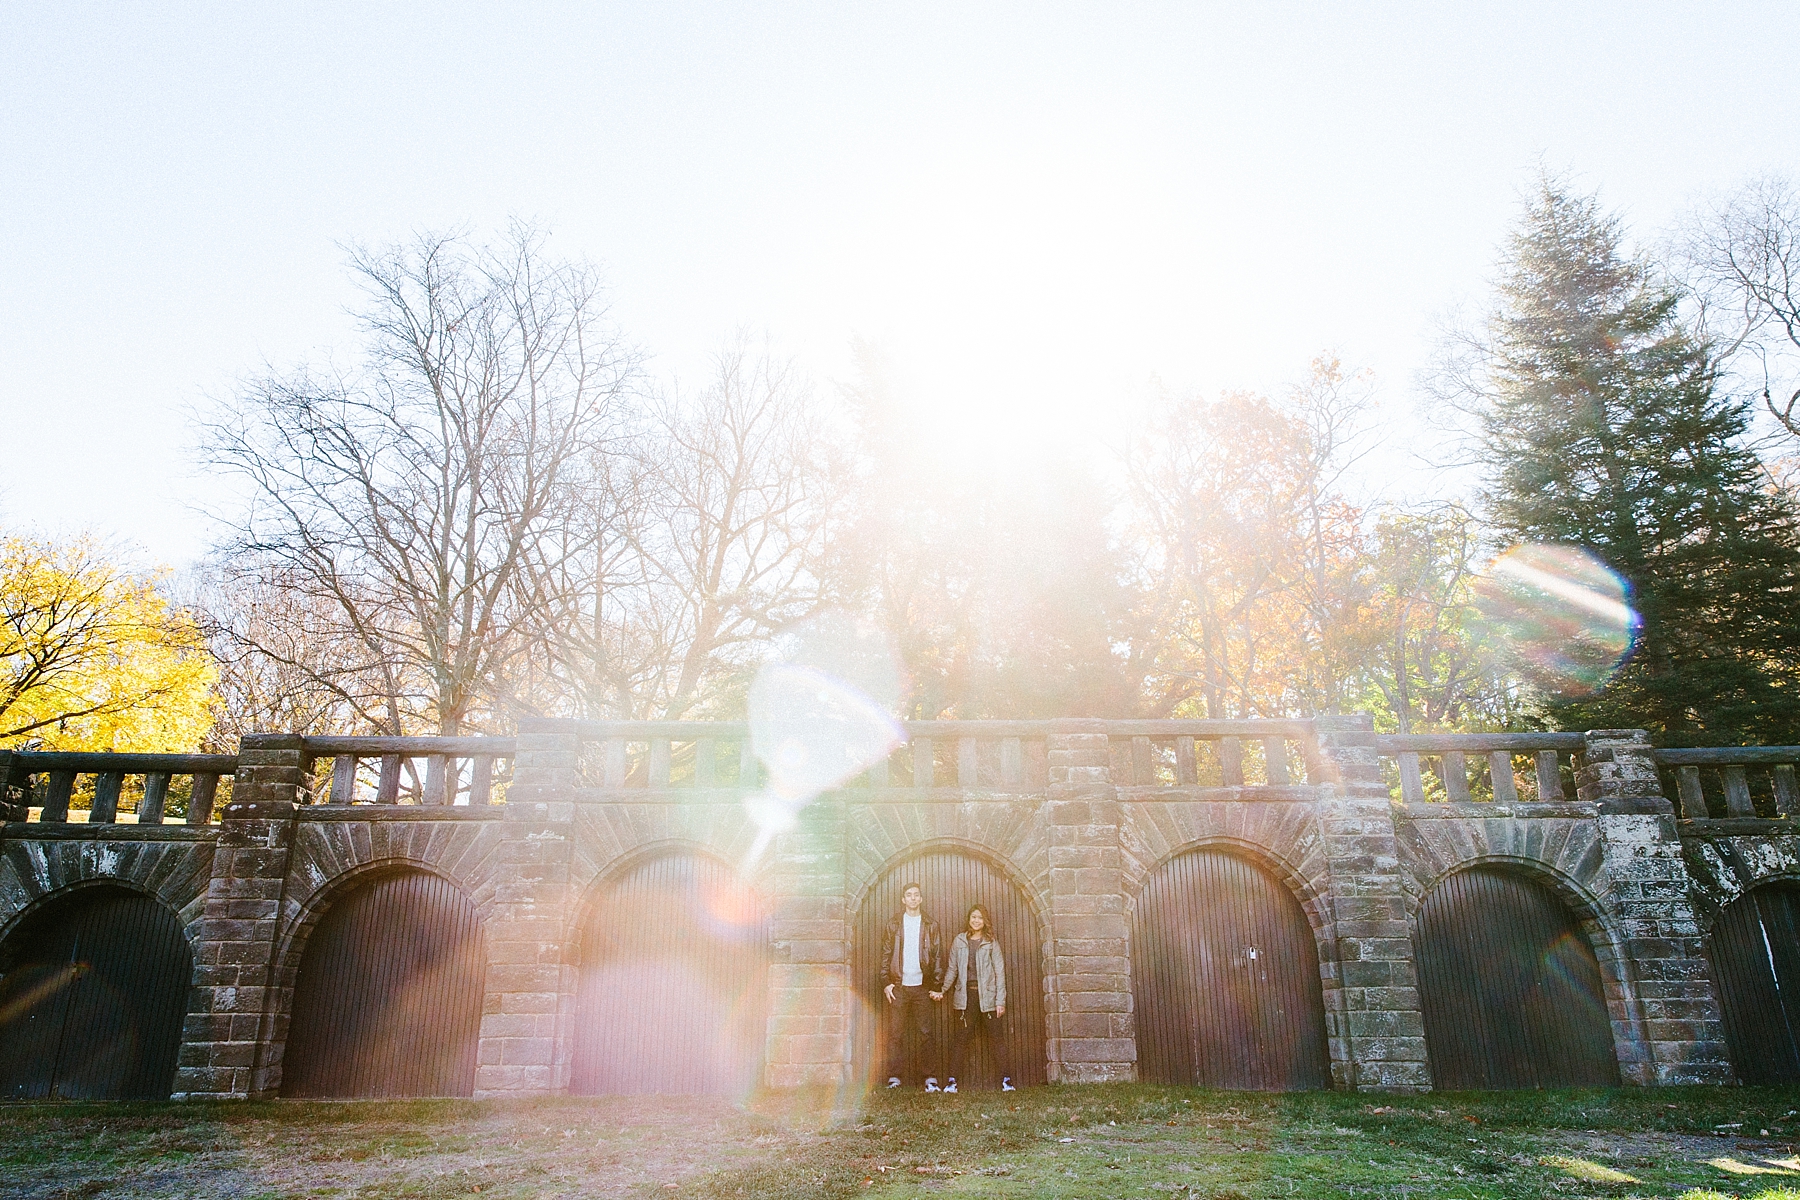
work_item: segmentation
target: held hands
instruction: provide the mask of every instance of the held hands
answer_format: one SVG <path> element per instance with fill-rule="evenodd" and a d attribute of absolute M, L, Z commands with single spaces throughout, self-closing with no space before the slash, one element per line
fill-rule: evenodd
<path fill-rule="evenodd" d="M 944 992 L 931 992 L 929 995 L 930 999 L 935 1002 L 940 1001 L 944 998 Z"/>

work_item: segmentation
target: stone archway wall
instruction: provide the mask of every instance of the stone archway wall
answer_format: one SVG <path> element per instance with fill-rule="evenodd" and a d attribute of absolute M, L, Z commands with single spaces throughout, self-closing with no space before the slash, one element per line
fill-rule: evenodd
<path fill-rule="evenodd" d="M 1720 1081 L 1728 1074 L 1715 994 L 1706 974 L 1699 927 L 1690 895 L 1691 883 L 1671 816 L 1646 813 L 1612 813 L 1586 803 L 1559 806 L 1560 814 L 1524 817 L 1508 812 L 1477 816 L 1472 805 L 1442 806 L 1443 812 L 1409 810 L 1396 822 L 1410 918 L 1415 918 L 1423 894 L 1444 875 L 1477 864 L 1506 865 L 1534 876 L 1574 911 L 1599 963 L 1621 1076 L 1630 1084 Z"/>
<path fill-rule="evenodd" d="M 119 880 L 153 893 L 181 914 L 197 956 L 177 1094 L 257 1097 L 275 1090 L 292 969 L 322 902 L 361 873 L 404 864 L 446 875 L 479 906 L 491 952 L 476 1095 L 554 1094 L 566 1088 L 580 916 L 594 885 L 658 846 L 686 845 L 745 866 L 770 902 L 770 1010 L 767 1085 L 843 1084 L 850 1077 L 851 915 L 882 867 L 929 843 L 963 846 L 1001 866 L 1043 912 L 1050 1077 L 1059 1081 L 1131 1080 L 1136 1072 L 1130 922 L 1132 900 L 1155 865 L 1197 845 L 1222 844 L 1270 869 L 1299 899 L 1317 943 L 1336 1086 L 1413 1091 L 1429 1087 L 1408 910 L 1443 873 L 1482 859 L 1542 869 L 1592 923 L 1613 982 L 1610 1004 L 1627 1083 L 1705 1083 L 1729 1077 L 1700 939 L 1712 912 L 1761 879 L 1800 875 L 1800 840 L 1748 822 L 1677 823 L 1658 793 L 1647 741 L 1607 731 L 1589 735 L 1577 804 L 1391 804 L 1366 722 L 1324 750 L 1319 780 L 1267 790 L 1109 782 L 1120 722 L 1043 722 L 1045 780 L 1028 791 L 985 790 L 981 762 L 962 753 L 980 739 L 1024 736 L 972 722 L 958 747 L 957 786 L 891 786 L 879 775 L 818 799 L 748 864 L 756 833 L 735 786 L 590 787 L 580 768 L 584 745 L 608 731 L 573 722 L 523 722 L 505 801 L 488 809 L 306 805 L 312 764 L 304 737 L 246 736 L 231 800 L 216 827 L 18 827 L 0 831 L 0 930 L 39 900 L 96 880 Z M 706 737 L 706 729 L 672 724 L 624 731 L 631 736 Z"/>
<path fill-rule="evenodd" d="M 74 889 L 98 883 L 117 883 L 157 898 L 175 912 L 192 943 L 212 874 L 216 831 L 207 828 L 145 827 L 142 832 L 130 826 L 52 827 L 34 839 L 8 838 L 0 843 L 0 939 L 41 904 Z"/>
<path fill-rule="evenodd" d="M 1790 832 L 1776 833 L 1735 829 L 1738 822 L 1684 822 L 1681 831 L 1683 855 L 1692 883 L 1695 915 L 1702 933 L 1710 933 L 1713 924 L 1725 907 L 1760 884 L 1781 880 L 1800 880 L 1800 837 Z"/>
<path fill-rule="evenodd" d="M 294 987 L 309 938 L 333 902 L 372 876 L 397 868 L 418 870 L 443 877 L 467 894 L 485 924 L 493 908 L 504 838 L 499 815 L 444 808 L 446 816 L 397 821 L 376 819 L 353 809 L 348 812 L 303 811 L 294 832 L 286 875 L 282 882 L 268 995 L 262 1016 L 264 1048 L 255 1074 L 258 1092 L 277 1092 L 283 1083 L 282 1065 L 292 1018 Z"/>
<path fill-rule="evenodd" d="M 1333 1086 L 1418 1090 L 1430 1084 L 1390 806 L 1386 800 L 1344 798 L 1322 789 L 1314 800 L 1249 802 L 1178 797 L 1123 802 L 1120 830 L 1126 903 L 1131 904 L 1154 868 L 1188 851 L 1214 845 L 1249 859 L 1280 881 L 1297 898 L 1315 937 Z"/>
<path fill-rule="evenodd" d="M 66 886 L 30 906 L 0 939 L 0 1096 L 10 1099 L 166 1100 L 175 1071 L 195 950 L 178 915 L 156 895 L 113 879 L 88 879 Z"/>
<path fill-rule="evenodd" d="M 1610 1001 L 1595 946 L 1606 934 L 1592 907 L 1570 902 L 1575 890 L 1538 866 L 1487 857 L 1440 875 L 1423 897 L 1415 917 L 1415 943 L 1421 970 L 1421 1001 L 1438 1085 L 1454 1089 L 1615 1086 L 1620 1080 Z"/>
<path fill-rule="evenodd" d="M 1691 896 L 1698 929 L 1706 940 L 1709 971 L 1721 1010 L 1731 1003 L 1739 1042 L 1744 1038 L 1746 989 L 1770 982 L 1758 970 L 1744 971 L 1744 964 L 1721 960 L 1721 950 L 1728 961 L 1732 954 L 1718 944 L 1721 919 L 1736 906 L 1757 903 L 1750 894 L 1763 886 L 1800 884 L 1800 836 L 1770 828 L 1778 823 L 1728 819 L 1683 821 L 1680 828 L 1685 865 L 1692 881 Z M 1745 1071 L 1739 1063 L 1739 1077 L 1781 1077 L 1793 1061 L 1787 1056 L 1772 1056 Z M 1761 1003 L 1779 1007 L 1780 996 L 1763 994 Z M 1784 1070 L 1771 1071 L 1771 1063 L 1779 1063 Z M 1728 988 L 1739 994 L 1727 997 Z"/>
<path fill-rule="evenodd" d="M 466 891 L 445 873 L 392 856 L 339 876 L 310 908 L 306 937 L 297 941 L 287 1036 L 282 1043 L 282 1095 L 328 1098 L 468 1096 L 473 1088 L 485 975 L 490 965 L 479 910 Z"/>
<path fill-rule="evenodd" d="M 1115 1077 L 1120 1045 L 1130 1047 L 1128 994 L 1118 1003 L 1119 985 L 1106 982 L 1123 952 L 1122 938 L 1116 951 L 1101 936 L 1107 915 L 1089 911 L 1094 897 L 1079 895 L 1082 883 L 1075 862 L 1103 852 L 1071 844 L 1092 835 L 1111 836 L 1112 824 L 1091 822 L 1094 813 L 1086 803 L 1061 811 L 1040 794 L 966 793 L 953 799 L 917 799 L 904 795 L 845 805 L 843 899 L 839 903 L 846 1055 L 843 1070 L 849 1071 L 850 1008 L 858 989 L 846 972 L 853 955 L 853 923 L 872 887 L 897 864 L 932 849 L 958 851 L 977 857 L 1013 885 L 1029 909 L 1043 940 L 1029 951 L 1038 955 L 1043 987 L 1047 1074 L 1051 1081 Z"/>
<path fill-rule="evenodd" d="M 1598 962 L 1621 1073 L 1627 1080 L 1645 1074 L 1652 1064 L 1634 977 L 1620 930 L 1608 920 L 1606 900 L 1613 883 L 1607 869 L 1607 847 L 1597 818 L 1543 817 L 1526 820 L 1412 813 L 1397 823 L 1409 922 L 1415 922 L 1426 891 L 1447 875 L 1478 865 L 1509 866 L 1546 885 L 1573 913 Z"/>

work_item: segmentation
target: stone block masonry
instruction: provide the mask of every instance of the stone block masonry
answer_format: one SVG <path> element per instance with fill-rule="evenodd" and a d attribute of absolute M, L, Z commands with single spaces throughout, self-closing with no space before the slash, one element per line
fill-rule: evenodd
<path fill-rule="evenodd" d="M 1800 875 L 1800 842 L 1777 822 L 1677 822 L 1641 731 L 1593 731 L 1577 760 L 1578 801 L 1538 804 L 1401 804 L 1392 800 L 1367 716 L 1313 721 L 1305 783 L 1202 785 L 1194 777 L 1195 747 L 1182 722 L 1069 722 L 941 724 L 928 736 L 957 743 L 957 786 L 869 786 L 819 798 L 745 871 L 767 902 L 769 967 L 763 1083 L 772 1087 L 840 1087 L 852 1082 L 860 1011 L 851 976 L 856 898 L 916 852 L 977 854 L 1018 884 L 1044 922 L 1045 1066 L 1052 1082 L 1119 1082 L 1139 1078 L 1132 925 L 1135 897 L 1151 872 L 1188 849 L 1216 845 L 1254 860 L 1296 896 L 1316 937 L 1333 1087 L 1407 1093 L 1433 1086 L 1412 937 L 1420 897 L 1449 872 L 1495 863 L 1547 880 L 1581 918 L 1605 976 L 1614 1040 L 1625 1082 L 1650 1086 L 1731 1079 L 1703 937 L 1710 915 L 1759 880 Z M 244 738 L 230 803 L 215 826 L 0 824 L 0 939 L 68 891 L 106 881 L 157 897 L 182 918 L 196 963 L 173 1092 L 183 1096 L 259 1097 L 279 1094 L 294 976 L 311 928 L 358 877 L 387 870 L 430 870 L 461 888 L 480 914 L 487 955 L 474 1094 L 491 1097 L 560 1094 L 570 1087 L 582 930 L 617 873 L 661 852 L 698 853 L 740 867 L 756 833 L 734 788 L 667 785 L 668 747 L 658 785 L 600 788 L 584 769 L 584 726 L 528 720 L 520 730 L 506 802 L 491 809 L 306 805 L 312 768 L 305 739 L 275 734 Z M 1168 751 L 1162 782 L 1112 777 L 1118 738 L 1130 737 L 1135 763 L 1153 765 L 1153 737 Z M 1241 722 L 1204 736 L 1252 741 L 1301 736 Z M 1043 776 L 1026 786 L 1019 763 L 1042 761 Z M 670 740 L 712 736 L 684 725 Z M 975 736 L 1006 741 L 977 752 Z"/>
<path fill-rule="evenodd" d="M 175 1096 L 262 1098 L 273 1094 L 279 1083 L 280 1046 L 273 1036 L 271 1005 L 277 923 L 295 829 L 296 800 L 305 781 L 304 740 L 294 735 L 250 735 L 243 740 L 233 798 L 222 815 L 203 911 L 196 930 L 194 978 L 174 1086 Z"/>
<path fill-rule="evenodd" d="M 845 892 L 846 870 L 845 807 L 815 804 L 804 810 L 796 827 L 776 836 L 771 870 L 763 879 L 770 901 L 769 1027 L 764 1081 L 771 1087 L 841 1086 L 850 1080 L 853 993 L 848 952 L 850 929 Z"/>
<path fill-rule="evenodd" d="M 1731 1079 L 1718 999 L 1711 981 L 1673 805 L 1662 794 L 1650 739 L 1644 730 L 1605 730 L 1588 732 L 1583 762 L 1576 776 L 1580 800 L 1595 804 L 1607 884 L 1602 899 L 1618 933 L 1616 946 L 1603 939 L 1596 949 L 1605 967 L 1625 984 L 1610 1005 L 1622 1077 L 1636 1084 L 1721 1083 Z"/>
<path fill-rule="evenodd" d="M 1124 861 L 1120 839 L 1121 806 L 1110 780 L 1109 742 L 1104 721 L 1054 722 L 1047 740 L 1048 794 L 1041 815 L 1048 834 L 1050 932 L 1054 947 L 1053 973 L 1048 983 L 1049 1080 L 1067 1083 L 1135 1081 L 1137 1060 L 1129 942 L 1129 923 L 1124 900 Z"/>

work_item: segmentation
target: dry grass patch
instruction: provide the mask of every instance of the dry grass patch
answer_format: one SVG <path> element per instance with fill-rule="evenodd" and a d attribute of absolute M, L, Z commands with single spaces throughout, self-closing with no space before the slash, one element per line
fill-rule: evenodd
<path fill-rule="evenodd" d="M 1800 1200 L 1782 1187 L 1800 1144 L 1800 1089 L 1609 1090 L 1388 1098 L 1328 1093 L 1275 1096 L 1132 1085 L 1037 1088 L 1014 1094 L 874 1095 L 853 1106 L 834 1096 L 770 1094 L 749 1105 L 673 1097 L 421 1102 L 0 1106 L 0 1189 L 8 1198 L 195 1197 L 199 1200 L 386 1200 L 390 1198 L 711 1197 L 994 1196 L 1249 1200 L 1370 1196 L 1518 1200 L 1552 1197 L 1753 1197 Z"/>

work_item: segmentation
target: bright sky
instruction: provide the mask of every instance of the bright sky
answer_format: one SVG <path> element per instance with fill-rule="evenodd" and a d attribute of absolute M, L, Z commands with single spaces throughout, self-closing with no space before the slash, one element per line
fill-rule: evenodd
<path fill-rule="evenodd" d="M 619 321 L 661 372 L 690 376 L 740 329 L 770 338 L 822 381 L 847 378 L 852 337 L 882 347 L 925 428 L 973 447 L 1045 437 L 1084 447 L 1110 435 L 1146 389 L 1279 388 L 1326 348 L 1376 371 L 1389 412 L 1405 414 L 1439 314 L 1480 300 L 1496 248 L 1539 161 L 1571 171 L 1648 234 L 1700 196 L 1767 170 L 1800 171 L 1800 95 L 1786 81 L 1800 34 L 1800 5 L 1572 4 L 1529 5 L 1007 4 L 9 4 L 0 22 L 0 522 L 7 528 L 98 529 L 179 565 L 203 547 L 207 531 L 190 506 L 216 485 L 194 475 L 186 410 L 258 370 L 354 349 L 340 244 L 459 224 L 492 231 L 516 213 L 552 225 L 557 248 L 604 264 Z"/>

